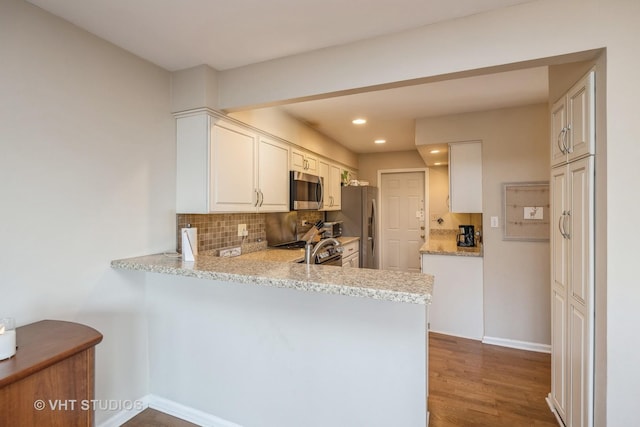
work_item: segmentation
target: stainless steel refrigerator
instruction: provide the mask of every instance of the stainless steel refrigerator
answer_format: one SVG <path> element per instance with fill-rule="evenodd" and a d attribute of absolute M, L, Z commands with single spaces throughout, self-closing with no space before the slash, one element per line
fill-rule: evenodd
<path fill-rule="evenodd" d="M 370 186 L 344 186 L 342 189 L 341 211 L 327 212 L 327 220 L 332 221 L 343 221 L 342 234 L 345 236 L 355 236 L 360 237 L 360 267 L 365 268 L 379 269 L 378 255 L 377 224 L 377 210 L 378 188 Z"/>

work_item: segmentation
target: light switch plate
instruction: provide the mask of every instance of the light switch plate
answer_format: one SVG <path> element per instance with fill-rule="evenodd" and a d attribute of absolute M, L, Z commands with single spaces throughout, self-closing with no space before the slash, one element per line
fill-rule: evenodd
<path fill-rule="evenodd" d="M 490 219 L 491 223 L 491 227 L 494 228 L 498 228 L 499 226 L 499 220 L 497 216 L 492 216 Z"/>

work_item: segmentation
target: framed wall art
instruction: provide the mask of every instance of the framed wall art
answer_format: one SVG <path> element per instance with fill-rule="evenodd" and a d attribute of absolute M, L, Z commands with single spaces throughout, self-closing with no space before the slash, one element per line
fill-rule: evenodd
<path fill-rule="evenodd" d="M 503 204 L 504 210 L 503 221 L 504 225 L 503 240 L 538 241 L 549 240 L 550 224 L 550 205 L 549 182 L 520 182 L 503 184 Z"/>

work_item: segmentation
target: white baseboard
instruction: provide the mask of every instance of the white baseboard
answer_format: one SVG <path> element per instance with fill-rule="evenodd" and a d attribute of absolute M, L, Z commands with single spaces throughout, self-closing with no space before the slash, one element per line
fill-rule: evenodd
<path fill-rule="evenodd" d="M 445 331 L 440 331 L 429 328 L 428 332 L 432 332 L 438 334 L 451 336 L 461 338 L 479 341 L 483 340 L 481 336 L 476 336 L 464 335 L 457 333 L 453 333 Z"/>
<path fill-rule="evenodd" d="M 151 408 L 186 421 L 202 426 L 211 427 L 243 427 L 238 424 L 234 423 L 204 412 L 178 403 L 155 395 L 148 395 L 143 398 L 137 400 L 143 403 L 143 408 L 139 410 L 125 411 L 121 411 L 116 414 L 105 422 L 101 423 L 98 427 L 118 427 L 138 414 L 147 408 Z"/>
<path fill-rule="evenodd" d="M 565 427 L 564 423 L 558 414 L 552 402 L 551 394 L 549 393 L 545 400 L 547 403 L 551 411 L 554 415 L 560 427 Z"/>
<path fill-rule="evenodd" d="M 128 410 L 121 410 L 117 412 L 107 420 L 99 424 L 98 427 L 119 427 L 127 421 L 134 417 L 144 410 L 149 406 L 149 395 L 144 397 L 136 400 L 135 403 L 136 403 L 135 408 Z"/>
<path fill-rule="evenodd" d="M 535 343 L 515 340 L 500 338 L 490 337 L 485 336 L 482 340 L 483 343 L 488 344 L 525 350 L 546 353 L 551 353 L 551 346 L 546 344 Z"/>

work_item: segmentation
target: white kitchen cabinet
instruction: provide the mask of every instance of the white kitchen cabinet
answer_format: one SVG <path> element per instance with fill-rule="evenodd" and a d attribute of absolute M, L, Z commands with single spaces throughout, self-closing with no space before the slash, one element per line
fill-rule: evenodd
<path fill-rule="evenodd" d="M 338 166 L 323 159 L 320 159 L 318 163 L 319 167 L 319 176 L 323 178 L 324 187 L 323 200 L 323 208 L 320 210 L 327 211 L 335 211 L 341 209 L 341 168 Z"/>
<path fill-rule="evenodd" d="M 311 174 L 318 175 L 319 171 L 318 157 L 312 153 L 301 150 L 296 148 L 291 148 L 291 169 L 297 171 Z"/>
<path fill-rule="evenodd" d="M 554 166 L 569 162 L 595 153 L 595 73 L 591 71 L 574 85 L 569 91 L 553 104 L 551 111 L 551 165 Z"/>
<path fill-rule="evenodd" d="M 552 221 L 551 253 L 552 263 L 551 269 L 552 379 L 550 398 L 552 405 L 567 427 L 592 427 L 593 421 L 594 316 L 594 225 L 593 221 L 594 203 L 594 159 L 592 155 L 552 169 L 551 179 Z"/>
<path fill-rule="evenodd" d="M 473 142 L 449 143 L 449 208 L 450 212 L 461 213 L 482 213 L 482 144 L 478 141 Z"/>
<path fill-rule="evenodd" d="M 266 212 L 289 211 L 289 144 L 274 140 L 249 127 L 233 121 L 204 112 L 200 112 L 177 117 L 177 213 L 241 212 Z"/>
<path fill-rule="evenodd" d="M 256 133 L 226 121 L 211 119 L 210 165 L 209 178 L 210 182 L 209 207 L 209 212 L 250 212 L 255 211 L 260 200 L 260 196 L 258 192 L 256 169 L 258 135 Z"/>
<path fill-rule="evenodd" d="M 357 240 L 344 245 L 343 244 L 342 265 L 343 267 L 346 266 L 358 268 L 360 267 L 359 252 L 359 240 Z"/>
<path fill-rule="evenodd" d="M 422 254 L 421 269 L 423 273 L 431 274 L 435 276 L 429 315 L 429 329 L 434 332 L 463 337 L 478 340 L 482 340 L 484 333 L 483 292 L 483 257 L 428 254 Z"/>
<path fill-rule="evenodd" d="M 289 146 L 284 143 L 261 135 L 259 139 L 258 158 L 258 180 L 257 187 L 260 198 L 258 209 L 259 212 L 285 212 L 289 210 L 289 195 L 290 189 L 289 166 Z"/>

